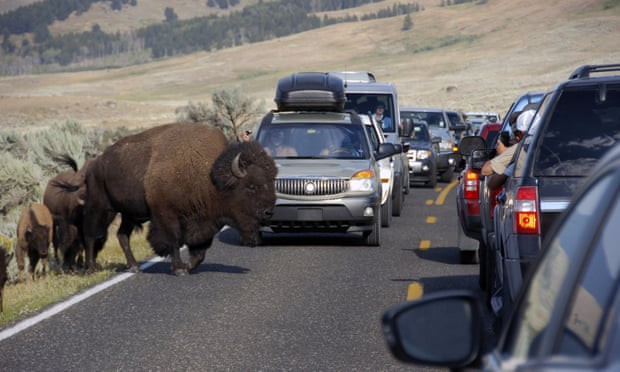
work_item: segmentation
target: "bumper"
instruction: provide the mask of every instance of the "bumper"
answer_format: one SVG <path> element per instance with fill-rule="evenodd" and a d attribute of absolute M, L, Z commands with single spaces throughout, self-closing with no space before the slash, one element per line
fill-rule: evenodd
<path fill-rule="evenodd" d="M 437 159 L 437 168 L 439 172 L 442 172 L 450 168 L 455 166 L 455 154 L 452 152 L 444 152 L 440 153 Z"/>
<path fill-rule="evenodd" d="M 316 201 L 308 201 L 277 199 L 271 219 L 264 222 L 261 231 L 280 232 L 318 232 L 322 231 L 337 232 L 357 232 L 368 231 L 372 229 L 376 218 L 381 218 L 374 215 L 374 211 L 380 210 L 381 199 L 379 195 L 366 196 Z"/>
<path fill-rule="evenodd" d="M 432 160 L 411 161 L 410 159 L 409 164 L 409 169 L 410 181 L 425 180 L 429 180 L 433 173 L 433 169 L 434 165 Z"/>

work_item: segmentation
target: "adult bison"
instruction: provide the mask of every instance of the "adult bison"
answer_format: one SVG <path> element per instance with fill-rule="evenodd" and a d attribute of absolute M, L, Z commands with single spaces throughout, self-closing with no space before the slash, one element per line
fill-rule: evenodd
<path fill-rule="evenodd" d="M 79 170 L 74 159 L 67 155 L 55 159 L 66 165 L 69 165 L 72 169 L 60 173 L 49 181 L 44 192 L 43 202 L 51 212 L 54 219 L 54 228 L 53 239 L 54 255 L 57 262 L 58 260 L 58 251 L 62 256 L 63 269 L 72 270 L 76 262 L 76 257 L 81 257 L 83 251 L 82 230 L 83 209 L 85 194 L 85 188 L 78 189 L 75 194 L 69 193 L 61 186 L 68 183 L 84 185 L 86 170 L 92 160 L 87 160 Z"/>
<path fill-rule="evenodd" d="M 15 251 L 15 255 L 19 273 L 19 279 L 23 280 L 23 272 L 25 265 L 24 259 L 27 254 L 29 258 L 29 271 L 33 280 L 35 277 L 35 270 L 39 260 L 42 262 L 41 275 L 45 276 L 48 257 L 49 246 L 52 241 L 53 217 L 45 205 L 37 203 L 32 203 L 23 209 L 18 221 L 17 230 L 17 243 Z"/>
<path fill-rule="evenodd" d="M 197 124 L 177 123 L 159 126 L 135 135 L 125 137 L 107 148 L 89 167 L 86 176 L 86 198 L 83 224 L 86 248 L 86 265 L 89 271 L 95 270 L 94 248 L 96 239 L 105 239 L 108 226 L 118 212 L 123 218 L 118 235 L 123 249 L 130 252 L 129 237 L 133 229 L 147 221 L 151 221 L 147 239 L 157 254 L 161 256 L 172 255 L 172 272 L 181 275 L 195 268 L 204 260 L 205 252 L 211 245 L 214 236 L 225 223 L 238 229 L 243 244 L 255 245 L 259 239 L 258 229 L 260 220 L 270 217 L 275 201 L 274 182 L 277 170 L 274 162 L 257 142 L 229 143 L 219 129 Z M 180 248 L 186 244 L 190 252 L 189 265 L 185 265 L 180 258 Z"/>
<path fill-rule="evenodd" d="M 5 284 L 8 279 L 8 275 L 7 268 L 9 264 L 11 257 L 4 249 L 0 247 L 0 312 L 3 312 L 3 292 Z"/>

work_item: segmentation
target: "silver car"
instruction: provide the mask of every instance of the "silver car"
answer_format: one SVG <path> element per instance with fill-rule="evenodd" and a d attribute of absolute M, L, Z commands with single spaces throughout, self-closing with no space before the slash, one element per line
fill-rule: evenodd
<path fill-rule="evenodd" d="M 343 112 L 272 112 L 263 119 L 257 133 L 257 140 L 274 159 L 278 168 L 278 175 L 276 179 L 276 203 L 272 217 L 260 230 L 272 232 L 360 232 L 368 245 L 380 245 L 382 184 L 381 186 L 379 160 L 393 155 L 396 151 L 393 144 L 383 143 L 376 150 L 371 146 L 363 123 L 357 114 Z"/>

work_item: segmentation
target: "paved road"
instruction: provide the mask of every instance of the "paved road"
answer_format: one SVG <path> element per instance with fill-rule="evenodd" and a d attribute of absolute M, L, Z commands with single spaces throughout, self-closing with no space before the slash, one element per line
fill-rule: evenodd
<path fill-rule="evenodd" d="M 439 189 L 413 188 L 407 197 L 402 216 L 394 219 L 392 226 L 382 231 L 382 246 L 366 247 L 355 235 L 322 236 L 318 235 L 288 236 L 269 235 L 264 246 L 253 248 L 239 246 L 236 231 L 231 229 L 221 232 L 197 273 L 184 277 L 169 275 L 170 263 L 156 263 L 144 273 L 135 275 L 0 343 L 0 370 L 17 371 L 202 370 L 229 370 L 240 371 L 263 370 L 347 371 L 354 370 L 383 371 L 413 369 L 391 357 L 380 332 L 379 319 L 385 309 L 418 294 L 420 287 L 425 293 L 450 288 L 477 288 L 477 265 L 459 265 L 454 192 L 448 184 L 439 183 Z"/>

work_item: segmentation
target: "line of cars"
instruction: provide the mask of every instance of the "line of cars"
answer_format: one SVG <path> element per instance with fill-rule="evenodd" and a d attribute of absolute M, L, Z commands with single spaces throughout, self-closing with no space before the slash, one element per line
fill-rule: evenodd
<path fill-rule="evenodd" d="M 507 172 L 474 179 L 465 176 L 469 169 L 479 170 L 494 154 L 481 137 L 465 137 L 460 144 L 461 153 L 467 157 L 467 167 L 462 175 L 457 205 L 460 210 L 469 208 L 464 201 L 465 192 L 478 193 L 480 216 L 492 217 L 491 221 L 481 217 L 476 235 L 474 216 L 460 224 L 480 241 L 480 284 L 485 293 L 482 297 L 472 291 L 448 291 L 424 296 L 421 300 L 389 309 L 381 320 L 389 348 L 397 358 L 410 362 L 461 369 L 508 370 L 619 370 L 620 363 L 620 254 L 617 248 L 617 228 L 620 222 L 620 65 L 583 65 L 547 93 L 525 95 L 514 102 L 501 130 L 522 132 Z M 490 341 L 481 321 L 489 310 L 496 318 L 500 336 Z M 527 119 L 525 129 L 510 124 L 521 115 Z"/>
<path fill-rule="evenodd" d="M 263 118 L 256 133 L 256 139 L 272 156 L 278 167 L 276 182 L 276 203 L 271 218 L 260 227 L 262 233 L 290 233 L 307 232 L 360 233 L 367 245 L 376 246 L 381 245 L 381 228 L 390 226 L 392 217 L 401 215 L 405 195 L 409 190 L 409 172 L 405 153 L 409 147 L 400 143 L 397 125 L 377 122 L 371 113 L 377 105 L 383 105 L 385 112 L 393 117 L 392 123 L 399 123 L 398 103 L 395 87 L 391 84 L 377 82 L 372 74 L 364 73 L 329 73 L 308 72 L 292 74 L 278 81 L 275 100 L 278 107 Z"/>

